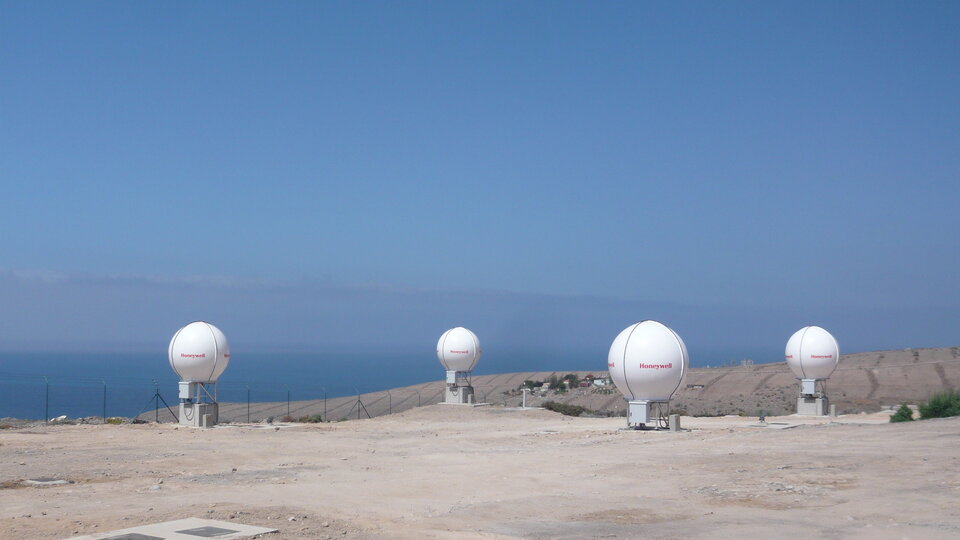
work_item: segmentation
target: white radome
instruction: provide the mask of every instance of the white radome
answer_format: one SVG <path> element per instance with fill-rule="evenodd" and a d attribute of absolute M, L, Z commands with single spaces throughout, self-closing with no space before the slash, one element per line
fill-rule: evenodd
<path fill-rule="evenodd" d="M 196 321 L 185 326 L 175 333 L 168 348 L 169 363 L 182 381 L 204 383 L 215 382 L 228 366 L 230 357 L 229 345 L 225 336 L 218 328 L 209 323 L 202 321 Z"/>
<path fill-rule="evenodd" d="M 840 353 L 837 341 L 829 332 L 819 326 L 807 326 L 794 333 L 788 340 L 785 350 L 785 359 L 788 365 L 799 379 L 828 379 L 838 365 Z"/>
<path fill-rule="evenodd" d="M 634 324 L 623 330 L 614 340 L 608 353 L 608 370 L 615 384 L 628 401 L 668 401 L 679 387 L 689 367 L 689 356 L 683 340 L 672 330 L 658 321 L 646 320 Z"/>
<path fill-rule="evenodd" d="M 478 338 L 472 331 L 462 327 L 457 327 L 448 330 L 442 334 L 437 344 L 437 357 L 447 371 L 470 372 L 476 365 L 482 352 Z"/>

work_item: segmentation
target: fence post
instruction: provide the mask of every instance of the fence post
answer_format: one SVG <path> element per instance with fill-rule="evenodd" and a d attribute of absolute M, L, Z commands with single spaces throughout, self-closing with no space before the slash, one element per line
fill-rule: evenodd
<path fill-rule="evenodd" d="M 250 387 L 248 386 L 246 387 L 247 391 L 247 423 L 250 423 Z"/>
<path fill-rule="evenodd" d="M 419 390 L 414 390 L 416 393 L 418 397 L 418 405 L 416 406 L 420 407 L 421 405 L 421 396 Z"/>
<path fill-rule="evenodd" d="M 390 391 L 388 391 L 389 406 L 389 410 L 388 414 L 391 414 L 392 416 L 392 395 Z"/>
<path fill-rule="evenodd" d="M 327 392 L 325 388 L 322 388 L 324 395 L 323 402 L 324 400 L 324 409 L 323 420 L 327 422 L 329 422 L 329 420 L 327 416 Z"/>
<path fill-rule="evenodd" d="M 107 386 L 105 380 L 106 379 L 102 379 L 103 385 L 103 400 L 102 417 L 104 424 L 106 421 L 106 413 L 107 391 Z"/>
<path fill-rule="evenodd" d="M 287 390 L 287 416 L 290 416 L 290 408 L 291 394 L 289 388 Z"/>
<path fill-rule="evenodd" d="M 44 375 L 45 387 L 45 413 L 44 415 L 45 423 L 49 423 L 49 383 L 48 378 Z"/>

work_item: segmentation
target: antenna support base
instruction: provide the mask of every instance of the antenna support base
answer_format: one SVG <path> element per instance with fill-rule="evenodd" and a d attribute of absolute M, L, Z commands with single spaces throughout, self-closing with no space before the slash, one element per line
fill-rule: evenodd
<path fill-rule="evenodd" d="M 646 427 L 655 427 L 666 426 L 664 411 L 669 411 L 669 402 L 665 401 L 658 401 L 638 400 L 628 402 L 628 426 L 643 429 Z"/>
<path fill-rule="evenodd" d="M 798 397 L 797 406 L 797 414 L 807 416 L 827 416 L 829 409 L 829 399 L 825 396 L 806 396 L 802 395 Z"/>

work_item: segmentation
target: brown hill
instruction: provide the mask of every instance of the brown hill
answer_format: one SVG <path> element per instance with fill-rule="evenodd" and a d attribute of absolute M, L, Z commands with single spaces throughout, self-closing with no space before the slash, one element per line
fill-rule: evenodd
<path fill-rule="evenodd" d="M 960 388 L 960 347 L 867 352 L 844 355 L 838 368 L 827 382 L 827 394 L 841 413 L 868 412 L 905 402 L 916 403 L 943 389 Z M 758 414 L 761 410 L 772 415 L 794 413 L 798 383 L 784 362 L 758 365 L 691 369 L 682 388 L 674 397 L 671 408 L 689 415 Z M 320 415 L 330 421 L 379 416 L 439 402 L 443 393 L 443 381 L 436 381 L 357 396 L 290 402 L 250 404 L 249 421 L 261 421 L 269 417 Z M 517 407 L 522 401 L 520 386 L 525 380 L 544 381 L 553 376 L 561 377 L 568 372 L 522 372 L 505 374 L 474 376 L 473 381 L 478 401 L 500 406 Z M 626 402 L 614 387 L 591 387 L 562 391 L 532 392 L 527 399 L 527 406 L 538 406 L 547 400 L 579 405 L 604 414 L 623 414 Z M 221 403 L 221 421 L 247 422 L 247 403 Z M 606 371 L 576 372 L 579 377 L 589 375 L 607 377 Z"/>

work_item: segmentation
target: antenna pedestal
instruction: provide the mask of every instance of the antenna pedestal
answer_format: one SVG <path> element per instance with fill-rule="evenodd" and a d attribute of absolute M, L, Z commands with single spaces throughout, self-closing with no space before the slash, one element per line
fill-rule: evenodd
<path fill-rule="evenodd" d="M 212 427 L 218 423 L 218 403 L 180 403 L 179 410 L 179 425 L 194 427 Z"/>
<path fill-rule="evenodd" d="M 802 395 L 798 397 L 797 406 L 797 415 L 816 416 L 825 416 L 828 414 L 829 406 L 828 398 L 824 396 L 804 396 Z"/>
<path fill-rule="evenodd" d="M 797 403 L 797 414 L 809 416 L 827 416 L 829 408 L 829 401 L 824 392 L 822 380 L 818 379 L 801 379 L 800 391 Z"/>
<path fill-rule="evenodd" d="M 218 423 L 218 404 L 215 399 L 216 390 L 212 396 L 208 391 L 206 384 L 195 382 L 180 382 L 179 401 L 179 424 L 184 426 L 197 427 L 212 427 Z"/>
<path fill-rule="evenodd" d="M 663 410 L 668 408 L 669 402 L 638 400 L 638 401 L 628 401 L 628 426 L 642 429 L 653 423 L 653 427 L 658 427 L 664 417 Z"/>
<path fill-rule="evenodd" d="M 471 384 L 469 372 L 447 371 L 446 384 L 444 403 L 451 404 L 475 404 L 474 390 Z"/>
<path fill-rule="evenodd" d="M 451 404 L 471 404 L 475 403 L 474 390 L 472 386 L 447 386 L 445 394 L 445 403 Z"/>

